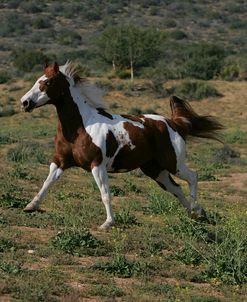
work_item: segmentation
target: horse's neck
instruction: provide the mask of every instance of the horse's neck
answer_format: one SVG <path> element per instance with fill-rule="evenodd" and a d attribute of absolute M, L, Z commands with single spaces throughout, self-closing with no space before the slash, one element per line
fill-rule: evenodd
<path fill-rule="evenodd" d="M 88 105 L 88 104 L 78 97 L 78 99 L 74 100 L 75 96 L 69 96 L 64 100 L 56 105 L 57 112 L 59 120 L 59 127 L 62 131 L 63 135 L 67 141 L 72 142 L 75 140 L 78 135 L 79 129 L 81 131 L 85 131 L 84 125 L 88 120 L 97 110 L 93 108 Z"/>

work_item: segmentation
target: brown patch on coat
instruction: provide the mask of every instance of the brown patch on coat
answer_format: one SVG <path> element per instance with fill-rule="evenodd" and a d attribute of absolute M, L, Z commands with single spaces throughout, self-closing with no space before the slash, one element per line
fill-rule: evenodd
<path fill-rule="evenodd" d="M 109 130 L 106 137 L 106 157 L 113 157 L 118 148 L 118 143 L 113 133 Z"/>
<path fill-rule="evenodd" d="M 155 170 L 161 171 L 165 169 L 174 174 L 176 173 L 176 166 L 177 162 L 176 158 L 176 154 L 171 141 L 170 138 L 166 123 L 148 118 L 143 117 L 144 121 L 143 122 L 144 128 L 141 128 L 132 124 L 133 123 L 125 122 L 123 125 L 126 131 L 128 132 L 131 144 L 126 145 L 121 148 L 116 156 L 112 165 L 114 170 L 118 170 L 125 169 L 130 170 L 134 169 L 138 167 L 143 167 L 149 162 L 155 162 L 158 168 Z M 130 147 L 134 145 L 134 148 Z"/>
<path fill-rule="evenodd" d="M 46 68 L 46 72 L 55 75 L 52 80 L 57 82 L 51 86 L 53 87 L 48 86 L 46 92 L 51 99 L 50 103 L 54 104 L 57 110 L 59 120 L 58 123 L 57 132 L 55 140 L 55 152 L 53 160 L 57 165 L 63 169 L 66 169 L 75 166 L 81 167 L 87 171 L 91 171 L 93 167 L 100 165 L 103 159 L 102 150 L 94 144 L 90 135 L 86 131 L 78 107 L 73 100 L 71 94 L 70 96 L 69 84 L 63 74 L 55 70 L 56 65 L 52 65 Z M 61 87 L 60 91 L 54 91 L 59 89 L 55 87 Z"/>

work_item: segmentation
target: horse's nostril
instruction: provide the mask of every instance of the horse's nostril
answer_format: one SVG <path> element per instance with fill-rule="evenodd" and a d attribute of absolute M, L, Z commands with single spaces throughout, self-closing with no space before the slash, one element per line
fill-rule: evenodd
<path fill-rule="evenodd" d="M 27 107 L 29 103 L 26 99 L 23 103 L 23 106 L 26 107 Z"/>

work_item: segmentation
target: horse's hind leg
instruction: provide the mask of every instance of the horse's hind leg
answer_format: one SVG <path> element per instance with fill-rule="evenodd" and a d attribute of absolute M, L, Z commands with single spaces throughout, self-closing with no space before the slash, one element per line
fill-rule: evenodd
<path fill-rule="evenodd" d="M 39 209 L 41 201 L 43 200 L 50 187 L 55 181 L 59 179 L 63 172 L 64 171 L 55 164 L 56 163 L 51 163 L 50 168 L 49 174 L 42 187 L 40 191 L 39 192 L 29 204 L 25 207 L 24 211 L 29 212 L 35 211 Z"/>
<path fill-rule="evenodd" d="M 163 169 L 155 162 L 149 162 L 141 167 L 141 169 L 144 173 L 145 174 L 153 179 L 158 183 L 160 187 L 169 192 L 178 198 L 182 205 L 189 211 L 191 210 L 191 206 L 189 201 L 186 198 L 181 188 L 173 179 L 168 171 Z"/>
<path fill-rule="evenodd" d="M 176 176 L 183 180 L 184 180 L 189 184 L 191 200 L 191 211 L 192 211 L 201 216 L 206 216 L 206 214 L 203 208 L 198 204 L 197 203 L 197 172 L 191 170 L 184 164 L 182 165 L 180 165 L 177 171 Z"/>

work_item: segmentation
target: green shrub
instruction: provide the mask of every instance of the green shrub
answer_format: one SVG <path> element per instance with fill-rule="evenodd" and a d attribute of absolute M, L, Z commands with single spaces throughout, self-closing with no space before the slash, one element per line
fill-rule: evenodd
<path fill-rule="evenodd" d="M 219 77 L 224 80 L 232 81 L 238 79 L 240 75 L 240 70 L 239 66 L 235 63 L 231 63 L 231 64 L 224 65 L 220 71 Z"/>
<path fill-rule="evenodd" d="M 39 16 L 35 18 L 32 22 L 32 26 L 36 29 L 42 29 L 49 28 L 51 26 L 50 19 L 47 17 L 43 16 Z"/>
<path fill-rule="evenodd" d="M 11 250 L 13 251 L 15 249 L 16 245 L 13 241 L 8 239 L 2 238 L 0 238 L 0 253 L 1 253 Z"/>
<path fill-rule="evenodd" d="M 187 38 L 187 34 L 183 31 L 179 30 L 174 30 L 170 32 L 169 35 L 172 39 L 176 40 L 180 40 L 185 39 Z"/>
<path fill-rule="evenodd" d="M 0 117 L 5 117 L 14 115 L 16 112 L 12 105 L 7 105 L 3 107 L 0 106 Z"/>
<path fill-rule="evenodd" d="M 27 205 L 28 201 L 27 199 L 18 197 L 14 194 L 10 192 L 9 192 L 2 194 L 0 197 L 0 205 L 1 207 L 14 208 L 23 208 Z"/>
<path fill-rule="evenodd" d="M 78 45 L 79 42 L 80 44 L 81 38 L 80 34 L 74 31 L 64 30 L 63 30 L 58 33 L 57 38 L 58 43 L 62 45 L 67 45 L 74 46 Z"/>
<path fill-rule="evenodd" d="M 25 72 L 29 72 L 33 70 L 35 66 L 39 65 L 43 65 L 44 62 L 48 60 L 47 56 L 41 51 L 37 50 L 27 49 L 17 49 L 12 52 L 11 56 L 13 60 L 15 67 Z"/>
<path fill-rule="evenodd" d="M 187 80 L 177 84 L 177 85 L 173 87 L 172 86 L 173 93 L 174 93 L 183 98 L 185 98 L 191 100 L 200 100 L 204 98 L 213 97 L 218 97 L 222 96 L 222 94 L 218 92 L 216 88 L 212 85 L 208 83 L 203 81 Z"/>
<path fill-rule="evenodd" d="M 59 233 L 54 237 L 51 240 L 51 242 L 52 246 L 69 254 L 80 256 L 85 255 L 94 255 L 99 251 L 102 246 L 102 242 L 95 238 L 88 230 L 84 229 L 78 230 L 73 229 L 69 229 Z"/>
<path fill-rule="evenodd" d="M 9 76 L 8 72 L 1 70 L 0 71 L 0 84 L 2 84 L 8 82 L 10 79 L 10 74 Z"/>
<path fill-rule="evenodd" d="M 181 72 L 183 77 L 188 77 L 200 79 L 207 80 L 211 79 L 218 75 L 223 65 L 226 54 L 223 47 L 217 45 L 201 43 L 202 44 L 194 44 L 189 47 L 185 48 L 185 52 L 183 55 L 183 61 L 184 61 Z"/>

